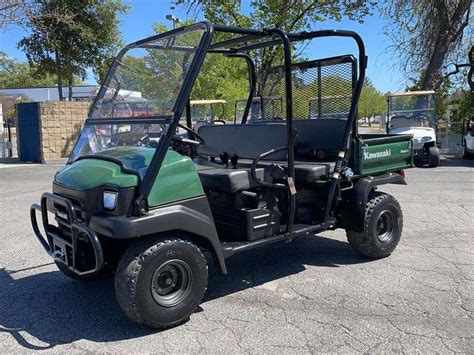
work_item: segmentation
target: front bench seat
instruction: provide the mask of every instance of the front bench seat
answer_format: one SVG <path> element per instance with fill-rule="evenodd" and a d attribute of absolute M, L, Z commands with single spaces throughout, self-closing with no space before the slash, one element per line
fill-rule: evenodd
<path fill-rule="evenodd" d="M 319 162 L 315 163 L 311 162 L 295 161 L 295 178 L 296 182 L 313 182 L 322 178 L 326 178 L 331 175 L 333 171 L 335 166 L 335 162 Z M 277 164 L 281 166 L 286 170 L 287 168 L 287 161 L 267 161 L 261 160 L 258 165 L 260 167 L 265 167 L 271 164 Z M 244 167 L 248 167 L 250 168 L 252 164 L 252 160 L 244 159 L 239 161 L 239 166 Z"/>
<path fill-rule="evenodd" d="M 260 186 L 251 178 L 250 168 L 240 168 L 236 169 L 224 168 L 219 168 L 206 165 L 195 165 L 199 177 L 205 190 L 210 190 L 233 193 L 240 191 L 248 190 Z M 256 171 L 257 178 L 263 181 L 264 175 L 264 168 L 257 168 Z"/>

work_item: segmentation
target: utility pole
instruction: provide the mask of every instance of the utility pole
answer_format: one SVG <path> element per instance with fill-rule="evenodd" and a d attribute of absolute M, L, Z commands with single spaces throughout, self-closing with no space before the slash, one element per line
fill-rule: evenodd
<path fill-rule="evenodd" d="M 169 15 L 166 15 L 166 19 L 170 21 L 172 21 L 173 25 L 173 29 L 175 29 L 177 26 L 177 24 L 181 23 L 181 20 L 177 17 L 171 14 L 167 14 Z"/>

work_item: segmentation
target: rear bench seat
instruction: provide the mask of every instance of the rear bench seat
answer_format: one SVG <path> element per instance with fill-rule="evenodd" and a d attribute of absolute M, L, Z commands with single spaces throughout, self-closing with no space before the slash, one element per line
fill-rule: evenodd
<path fill-rule="evenodd" d="M 198 147 L 198 153 L 202 158 L 217 157 L 224 152 L 231 156 L 235 154 L 239 157 L 237 169 L 226 168 L 218 164 L 211 163 L 204 159 L 196 158 L 196 168 L 204 188 L 232 193 L 257 187 L 259 185 L 251 178 L 250 169 L 253 159 L 265 152 L 287 145 L 287 130 L 285 122 L 271 123 L 259 123 L 244 125 L 238 124 L 201 126 L 198 130 L 198 134 L 204 139 L 205 144 Z M 302 149 L 339 149 L 339 142 L 337 138 L 346 121 L 329 120 L 295 120 L 296 146 Z M 329 176 L 334 168 L 334 163 L 326 162 L 311 162 L 295 161 L 295 177 L 296 183 L 312 182 L 320 179 L 325 176 Z M 266 160 L 261 160 L 257 169 L 257 178 L 264 180 L 264 167 L 273 163 L 278 164 L 286 168 L 286 152 L 281 152 L 271 156 Z M 335 135 L 332 139 L 327 130 L 320 126 L 325 125 L 324 121 L 328 124 Z M 320 141 L 315 135 L 320 136 Z"/>

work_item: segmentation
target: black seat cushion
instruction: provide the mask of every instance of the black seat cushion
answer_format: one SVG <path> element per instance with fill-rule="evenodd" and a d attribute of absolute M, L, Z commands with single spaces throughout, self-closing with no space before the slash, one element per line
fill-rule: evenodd
<path fill-rule="evenodd" d="M 249 167 L 236 169 L 226 168 L 218 168 L 206 165 L 196 165 L 196 169 L 202 184 L 205 189 L 217 191 L 233 193 L 254 188 L 260 186 L 252 179 Z M 263 180 L 264 172 L 262 168 L 257 168 L 256 171 L 257 178 Z"/>
<path fill-rule="evenodd" d="M 331 162 L 317 162 L 319 163 L 295 161 L 295 180 L 298 181 L 310 182 L 318 180 L 322 178 L 330 175 L 334 169 L 335 163 Z M 276 164 L 280 165 L 284 168 L 287 169 L 287 161 L 260 161 L 258 166 L 263 167 L 267 166 L 271 164 Z M 252 163 L 252 160 L 244 159 L 239 161 L 239 166 L 244 167 L 250 167 Z"/>

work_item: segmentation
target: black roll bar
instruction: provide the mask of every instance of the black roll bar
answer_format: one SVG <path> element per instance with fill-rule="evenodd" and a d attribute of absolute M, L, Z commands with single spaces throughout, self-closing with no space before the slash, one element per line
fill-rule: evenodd
<path fill-rule="evenodd" d="M 201 23 L 205 24 L 207 29 L 203 34 L 198 47 L 201 49 L 197 51 L 192 61 L 184 83 L 174 105 L 174 117 L 164 137 L 160 140 L 157 148 L 150 163 L 142 183 L 139 188 L 138 197 L 135 202 L 135 214 L 142 215 L 148 211 L 148 206 L 147 199 L 155 181 L 169 146 L 185 107 L 189 99 L 190 93 L 205 57 L 208 48 L 212 41 L 214 33 L 214 28 L 212 24 L 206 21 Z"/>
<path fill-rule="evenodd" d="M 173 134 L 188 102 L 190 93 L 205 56 L 209 53 L 219 53 L 230 56 L 245 57 L 252 73 L 250 90 L 254 93 L 249 93 L 242 123 L 246 122 L 254 95 L 256 80 L 254 64 L 246 52 L 257 49 L 283 44 L 284 53 L 286 115 L 288 154 L 288 178 L 294 181 L 295 174 L 294 167 L 293 105 L 292 98 L 292 79 L 291 42 L 323 37 L 346 37 L 354 39 L 359 49 L 358 72 L 357 82 L 354 89 L 352 102 L 347 123 L 344 131 L 342 143 L 332 175 L 324 221 L 329 221 L 331 211 L 339 178 L 350 147 L 352 135 L 357 134 L 356 129 L 357 105 L 364 82 L 367 59 L 363 42 L 360 36 L 353 31 L 339 30 L 329 30 L 295 33 L 286 33 L 283 29 L 276 28 L 261 30 L 220 25 L 214 25 L 206 20 L 189 26 L 182 27 L 132 43 L 122 49 L 114 60 L 109 70 L 102 86 L 89 112 L 89 116 L 101 97 L 103 97 L 115 70 L 121 59 L 129 49 L 147 45 L 151 41 L 199 28 L 204 30 L 200 43 L 189 69 L 180 92 L 172 109 L 174 113 L 169 129 L 161 140 L 140 187 L 136 213 L 141 214 L 147 210 L 146 201 L 160 168 Z M 291 232 L 293 226 L 296 208 L 296 196 L 289 191 L 289 220 L 286 231 Z M 214 31 L 235 34 L 240 36 L 212 44 Z M 268 40 L 252 44 L 247 43 L 268 36 L 273 37 Z M 189 50 L 185 46 L 181 50 Z"/>
<path fill-rule="evenodd" d="M 269 29 L 268 32 L 270 35 L 274 35 L 280 38 L 283 45 L 284 53 L 285 81 L 286 111 L 287 121 L 286 119 L 288 152 L 287 156 L 288 166 L 288 176 L 289 184 L 294 185 L 295 174 L 294 163 L 294 144 L 293 123 L 292 80 L 291 46 L 290 40 L 285 32 L 281 29 Z M 289 217 L 286 229 L 286 232 L 291 232 L 293 227 L 296 210 L 296 195 L 292 193 L 291 189 L 289 187 L 288 192 L 290 205 L 289 208 Z"/>
<path fill-rule="evenodd" d="M 344 30 L 321 30 L 323 31 L 304 32 L 297 34 L 288 34 L 288 37 L 294 40 L 306 40 L 323 37 L 348 37 L 354 39 L 357 44 L 359 52 L 358 65 L 359 63 L 359 74 L 355 88 L 349 114 L 348 120 L 344 131 L 341 150 L 339 151 L 334 170 L 332 174 L 330 187 L 325 212 L 324 221 L 329 221 L 331 209 L 334 201 L 336 187 L 343 167 L 343 163 L 347 158 L 347 152 L 349 151 L 351 142 L 351 136 L 357 115 L 357 106 L 364 82 L 365 78 L 365 72 L 367 64 L 367 57 L 365 53 L 365 47 L 362 39 L 356 32 Z"/>
<path fill-rule="evenodd" d="M 229 57 L 243 58 L 246 62 L 248 67 L 249 75 L 249 93 L 245 109 L 242 118 L 241 124 L 246 124 L 248 116 L 252 103 L 255 92 L 256 84 L 256 74 L 255 65 L 253 61 L 250 56 L 246 53 L 234 53 L 226 55 Z M 235 109 L 234 112 L 235 115 Z"/>

